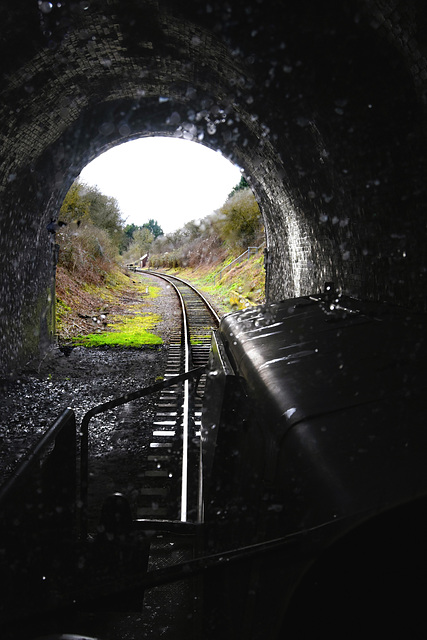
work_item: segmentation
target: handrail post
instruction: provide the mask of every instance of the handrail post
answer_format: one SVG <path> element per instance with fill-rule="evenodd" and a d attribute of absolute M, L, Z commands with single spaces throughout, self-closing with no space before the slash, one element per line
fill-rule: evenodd
<path fill-rule="evenodd" d="M 80 466 L 80 535 L 83 542 L 87 539 L 88 531 L 88 516 L 87 512 L 88 502 L 88 444 L 89 422 L 94 416 L 129 402 L 157 392 L 174 385 L 197 376 L 206 370 L 206 366 L 200 366 L 185 373 L 171 377 L 158 383 L 143 388 L 94 407 L 87 412 L 83 417 L 80 430 L 80 453 L 81 457 Z"/>

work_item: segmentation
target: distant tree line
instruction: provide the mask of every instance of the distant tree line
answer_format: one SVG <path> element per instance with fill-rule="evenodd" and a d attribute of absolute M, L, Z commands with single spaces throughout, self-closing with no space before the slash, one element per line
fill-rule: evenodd
<path fill-rule="evenodd" d="M 163 231 L 159 224 L 153 219 L 152 219 L 140 226 L 133 224 L 127 225 L 124 230 L 126 238 L 122 253 L 125 262 L 131 263 L 137 261 L 141 256 L 150 252 L 150 248 L 155 239 L 163 235 Z"/>
<path fill-rule="evenodd" d="M 151 266 L 192 266 L 202 262 L 214 260 L 222 252 L 240 253 L 250 246 L 258 246 L 265 240 L 261 214 L 256 200 L 244 177 L 240 181 L 233 189 L 222 207 L 203 219 L 191 221 L 175 232 L 165 235 L 157 221 L 150 219 L 142 225 L 126 224 L 116 200 L 101 193 L 98 189 L 76 181 L 69 190 L 60 211 L 60 220 L 65 224 L 59 228 L 57 235 L 60 246 L 59 265 L 71 272 L 80 272 L 86 276 L 91 273 L 97 274 L 98 279 L 122 263 L 134 263 L 142 256 L 149 253 Z"/>
<path fill-rule="evenodd" d="M 244 190 L 249 188 L 249 185 L 244 176 L 242 176 L 239 183 L 235 186 L 229 194 L 227 200 L 228 200 L 234 196 L 238 191 Z"/>

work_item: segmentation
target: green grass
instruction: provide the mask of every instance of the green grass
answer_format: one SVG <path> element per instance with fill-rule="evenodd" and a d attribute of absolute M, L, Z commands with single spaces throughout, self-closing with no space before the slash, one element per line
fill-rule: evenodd
<path fill-rule="evenodd" d="M 150 331 L 152 330 L 160 319 L 155 313 L 143 316 L 135 316 L 130 318 L 125 316 L 117 316 L 114 320 L 119 321 L 107 326 L 113 327 L 111 331 L 78 336 L 72 340 L 76 346 L 95 347 L 104 346 L 131 347 L 152 346 L 162 344 L 162 339 Z"/>
<path fill-rule="evenodd" d="M 63 320 L 71 310 L 71 309 L 64 301 L 57 297 L 56 300 L 56 320 L 57 330 L 59 331 L 61 328 Z"/>
<path fill-rule="evenodd" d="M 191 336 L 191 337 L 190 341 L 191 345 L 200 345 L 206 342 L 206 340 L 210 340 L 212 335 L 212 331 L 208 331 L 210 332 L 201 333 L 197 333 Z"/>
<path fill-rule="evenodd" d="M 220 312 L 225 313 L 253 305 L 262 304 L 265 299 L 265 281 L 264 258 L 263 253 L 259 252 L 256 256 L 252 256 L 249 260 L 245 259 L 231 268 L 224 271 L 220 280 L 219 275 L 220 270 L 226 268 L 234 258 L 233 254 L 226 257 L 224 261 L 213 266 L 208 267 L 200 266 L 194 269 L 179 269 L 168 271 L 189 280 L 203 291 L 212 296 L 215 300 Z"/>

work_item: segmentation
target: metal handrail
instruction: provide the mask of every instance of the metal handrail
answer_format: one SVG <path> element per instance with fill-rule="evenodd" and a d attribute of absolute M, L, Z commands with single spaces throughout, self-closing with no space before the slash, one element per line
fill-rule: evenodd
<path fill-rule="evenodd" d="M 255 254 L 263 245 L 262 243 L 260 246 L 254 247 L 250 246 L 241 254 L 231 262 L 221 269 L 214 277 L 214 283 L 215 285 L 217 276 L 219 277 L 219 281 L 221 280 L 222 274 L 225 270 L 229 269 L 233 264 L 242 260 L 245 255 L 248 260 L 249 258 L 252 250 Z"/>
<path fill-rule="evenodd" d="M 57 593 L 50 589 L 58 574 L 58 566 L 62 568 L 58 582 L 66 575 L 74 556 L 77 531 L 77 450 L 76 423 L 74 411 L 68 408 L 59 416 L 17 468 L 0 490 L 0 544 L 1 550 L 0 587 L 2 591 L 0 610 L 2 621 L 19 619 L 25 610 L 25 615 L 38 614 L 42 607 L 50 607 L 56 601 Z"/>
<path fill-rule="evenodd" d="M 163 381 L 135 391 L 96 406 L 87 412 L 82 419 L 80 431 L 80 454 L 81 458 L 80 471 L 80 492 L 81 510 L 80 533 L 83 540 L 87 539 L 88 528 L 87 513 L 88 491 L 88 442 L 89 422 L 94 416 L 145 396 L 155 393 L 179 383 L 194 378 L 200 378 L 202 374 L 206 371 L 206 366 L 202 366 L 179 375 L 171 377 Z"/>
<path fill-rule="evenodd" d="M 19 483 L 24 481 L 40 462 L 41 458 L 51 445 L 56 442 L 57 438 L 65 431 L 69 428 L 71 432 L 67 436 L 68 444 L 72 443 L 76 431 L 75 422 L 75 412 L 68 407 L 55 421 L 42 437 L 37 444 L 13 473 L 9 479 L 0 489 L 0 508 Z M 74 458 L 74 465 L 76 460 L 76 449 L 74 444 L 74 447 L 67 447 L 68 455 Z"/>

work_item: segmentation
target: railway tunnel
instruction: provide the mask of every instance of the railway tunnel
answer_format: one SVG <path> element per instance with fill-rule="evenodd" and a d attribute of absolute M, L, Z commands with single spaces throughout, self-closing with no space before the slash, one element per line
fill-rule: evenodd
<path fill-rule="evenodd" d="M 0 192 L 1 203 L 0 246 L 1 273 L 0 356 L 2 374 L 11 375 L 30 359 L 42 354 L 53 339 L 56 244 L 52 230 L 65 194 L 84 166 L 108 148 L 142 136 L 161 135 L 181 137 L 210 147 L 241 167 L 259 203 L 265 223 L 267 245 L 266 286 L 268 302 L 321 290 L 325 281 L 333 281 L 337 290 L 370 300 L 385 300 L 419 310 L 425 310 L 427 11 L 422 0 L 350 0 L 345 3 L 320 3 L 313 0 L 235 0 L 188 0 L 184 3 L 160 0 L 93 0 L 52 2 L 19 0 L 1 5 Z"/>

